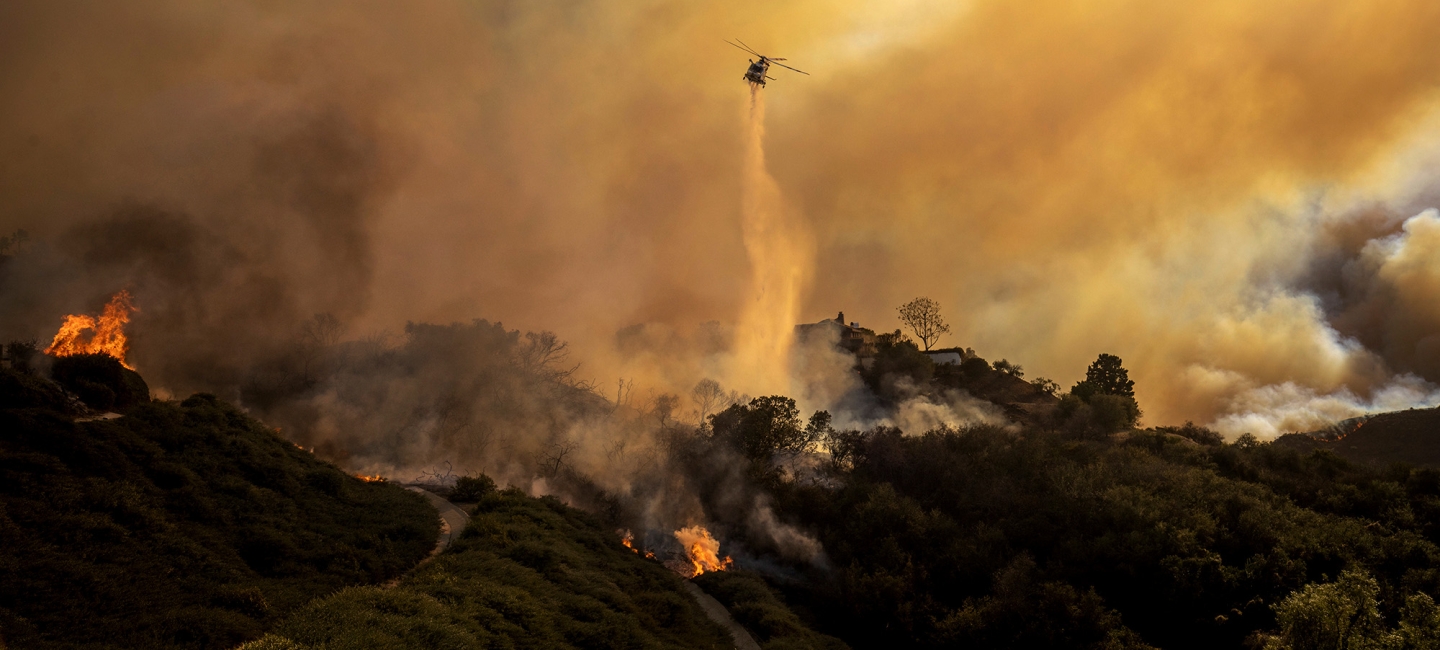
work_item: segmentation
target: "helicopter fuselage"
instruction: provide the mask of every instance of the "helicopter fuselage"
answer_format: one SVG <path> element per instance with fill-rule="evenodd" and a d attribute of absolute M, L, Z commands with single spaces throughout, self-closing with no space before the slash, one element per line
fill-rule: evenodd
<path fill-rule="evenodd" d="M 768 60 L 762 56 L 759 61 L 752 61 L 743 78 L 752 83 L 764 86 L 766 82 L 767 74 L 770 65 Z"/>
<path fill-rule="evenodd" d="M 764 86 L 767 80 L 774 78 L 768 76 L 768 72 L 772 64 L 777 65 L 801 74 L 808 75 L 809 73 L 779 62 L 788 60 L 780 57 L 770 57 L 763 55 L 736 39 L 738 43 L 726 42 L 735 47 L 741 49 L 758 58 L 758 60 L 751 60 L 748 68 L 742 78 L 754 85 Z"/>

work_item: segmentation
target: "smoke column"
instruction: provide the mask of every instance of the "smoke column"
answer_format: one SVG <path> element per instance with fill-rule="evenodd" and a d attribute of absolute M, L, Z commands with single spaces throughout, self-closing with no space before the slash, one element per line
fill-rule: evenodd
<path fill-rule="evenodd" d="M 790 359 L 794 324 L 798 321 L 801 296 L 809 282 L 815 254 L 813 237 L 797 214 L 786 207 L 776 182 L 767 170 L 764 147 L 765 103 L 760 87 L 752 83 L 748 117 L 742 191 L 742 235 L 751 270 L 751 280 L 735 336 L 735 348 L 729 375 L 730 383 L 746 391 L 764 394 L 788 391 Z"/>

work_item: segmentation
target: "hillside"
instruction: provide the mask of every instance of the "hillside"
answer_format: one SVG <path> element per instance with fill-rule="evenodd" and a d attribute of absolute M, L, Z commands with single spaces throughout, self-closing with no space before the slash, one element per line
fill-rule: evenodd
<path fill-rule="evenodd" d="M 483 495 L 468 527 L 450 549 L 402 580 L 396 588 L 354 587 L 312 603 L 281 624 L 272 635 L 244 646 L 244 650 L 269 650 L 395 648 L 661 648 L 694 649 L 734 647 L 726 631 L 709 621 L 697 603 L 685 592 L 681 578 L 653 560 L 646 560 L 623 546 L 614 531 L 590 515 L 567 506 L 553 497 L 533 498 L 513 489 Z"/>
<path fill-rule="evenodd" d="M 1440 407 L 1390 412 L 1346 421 L 1326 430 L 1280 436 L 1273 444 L 1305 451 L 1324 449 L 1355 462 L 1383 465 L 1394 463 L 1405 463 L 1421 467 L 1440 468 Z"/>
<path fill-rule="evenodd" d="M 435 512 L 421 497 L 389 484 L 361 482 L 288 442 L 233 407 L 209 395 L 195 395 L 181 402 L 134 403 L 119 419 L 75 421 L 79 405 L 46 380 L 9 369 L 0 369 L 0 545 L 0 636 L 16 648 L 225 648 L 259 636 L 296 606 L 346 586 L 377 583 L 403 573 L 434 547 L 437 530 Z M 91 382 L 91 392 L 112 406 L 127 387 Z M 135 380 L 114 372 L 118 382 Z"/>
<path fill-rule="evenodd" d="M 961 364 L 939 364 L 935 366 L 934 382 L 937 386 L 963 390 L 980 399 L 991 402 L 1002 409 L 1006 417 L 1016 422 L 1031 424 L 1045 423 L 1051 415 L 1059 401 L 1057 397 L 1018 377 L 994 368 L 982 359 L 972 358 Z"/>
<path fill-rule="evenodd" d="M 1381 472 L 1326 453 L 1305 453 L 1270 444 L 1223 444 L 1215 433 L 1193 427 L 1132 431 L 1128 436 L 1095 438 L 1027 428 L 1019 431 L 979 427 L 911 435 L 885 428 L 843 436 L 844 447 L 823 480 L 768 483 L 778 518 L 814 535 L 828 557 L 824 566 L 798 566 L 768 579 L 792 611 L 805 612 L 815 629 L 856 647 L 1105 648 L 1214 648 L 1261 644 L 1287 622 L 1278 608 L 1373 607 L 1386 627 L 1414 616 L 1440 587 L 1440 478 L 1433 470 L 1399 467 Z M 1296 595 L 1329 589 L 1342 573 L 1374 581 L 1376 592 L 1339 603 Z M 1440 639 L 1440 628 L 1434 621 L 1413 628 L 1428 639 Z M 1364 633 L 1379 636 L 1385 629 L 1377 624 Z"/>
<path fill-rule="evenodd" d="M 849 647 L 837 638 L 815 632 L 809 623 L 803 621 L 765 581 L 763 575 L 742 571 L 709 572 L 697 577 L 694 582 L 727 608 L 736 621 L 766 650 L 844 650 Z"/>

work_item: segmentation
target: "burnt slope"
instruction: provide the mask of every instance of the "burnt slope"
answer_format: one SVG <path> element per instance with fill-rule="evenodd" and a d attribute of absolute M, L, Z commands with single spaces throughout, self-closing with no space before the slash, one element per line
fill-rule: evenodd
<path fill-rule="evenodd" d="M 1325 449 L 1354 462 L 1378 464 L 1404 463 L 1420 467 L 1440 468 L 1440 409 L 1413 409 L 1379 414 L 1369 417 L 1346 421 L 1329 430 L 1300 434 L 1288 434 L 1276 440 L 1274 444 L 1306 451 Z"/>

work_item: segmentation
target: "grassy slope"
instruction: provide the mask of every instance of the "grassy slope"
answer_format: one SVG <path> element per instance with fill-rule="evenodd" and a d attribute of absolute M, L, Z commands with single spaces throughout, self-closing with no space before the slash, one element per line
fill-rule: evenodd
<path fill-rule="evenodd" d="M 696 584 L 726 607 L 735 618 L 765 650 L 845 650 L 849 647 L 839 639 L 812 631 L 759 576 L 743 571 L 708 572 L 695 579 Z"/>
<path fill-rule="evenodd" d="M 291 609 L 344 586 L 382 581 L 405 571 L 433 548 L 437 525 L 432 507 L 397 486 L 364 483 L 298 449 L 231 406 L 203 394 L 178 403 L 149 403 L 132 408 L 122 420 L 75 423 L 44 384 L 2 369 L 8 389 L 0 414 L 0 585 L 0 635 L 14 647 L 196 647 L 228 647 L 259 636 Z"/>
<path fill-rule="evenodd" d="M 728 648 L 732 645 L 725 631 L 709 621 L 700 608 L 684 591 L 680 578 L 653 561 L 643 559 L 621 546 L 615 534 L 590 516 L 550 498 L 534 499 L 512 489 L 484 497 L 464 535 L 445 553 L 416 571 L 394 589 L 351 588 L 309 605 L 277 628 L 276 634 L 246 646 L 245 650 L 381 648 Z"/>

